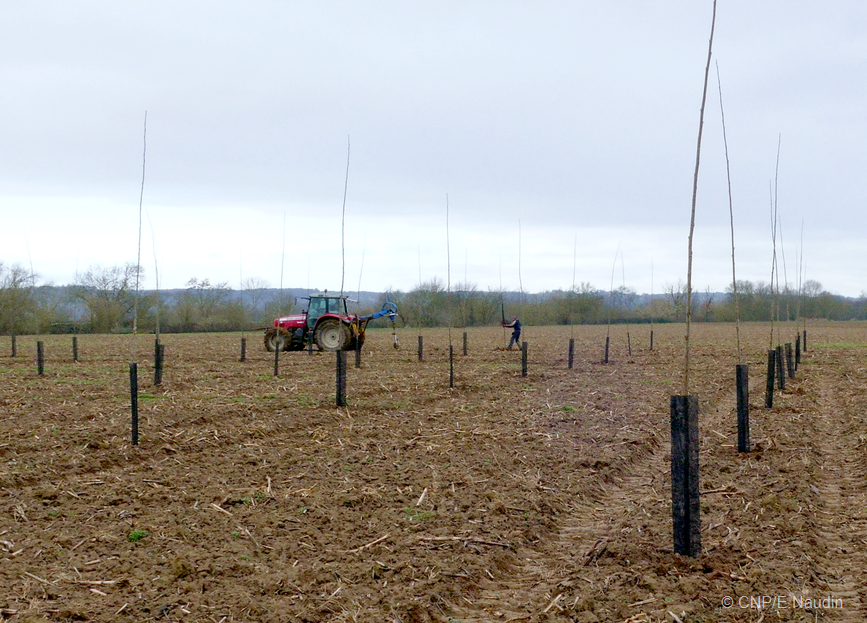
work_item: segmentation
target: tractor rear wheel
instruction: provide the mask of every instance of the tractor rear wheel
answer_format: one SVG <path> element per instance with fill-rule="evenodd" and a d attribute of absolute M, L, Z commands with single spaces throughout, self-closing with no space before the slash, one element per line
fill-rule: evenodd
<path fill-rule="evenodd" d="M 265 331 L 264 340 L 265 349 L 269 352 L 273 352 L 278 348 L 283 351 L 288 350 L 291 342 L 290 336 L 288 331 L 282 327 L 280 328 L 270 328 Z"/>
<path fill-rule="evenodd" d="M 333 318 L 329 318 L 322 321 L 316 329 L 315 334 L 315 342 L 320 349 L 326 351 L 334 351 L 345 350 L 351 338 L 348 328 L 339 320 Z"/>

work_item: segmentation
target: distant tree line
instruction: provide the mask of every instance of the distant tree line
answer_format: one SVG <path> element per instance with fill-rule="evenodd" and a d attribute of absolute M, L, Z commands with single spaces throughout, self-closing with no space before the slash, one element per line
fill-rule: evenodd
<path fill-rule="evenodd" d="M 133 264 L 88 267 L 70 286 L 37 285 L 38 276 L 18 265 L 0 264 L 0 334 L 91 332 L 114 333 L 131 331 L 134 311 L 138 310 L 138 330 L 167 332 L 234 331 L 270 326 L 276 317 L 304 310 L 307 303 L 290 289 L 282 293 L 269 287 L 263 279 L 247 278 L 239 289 L 204 278 L 192 277 L 181 290 L 141 292 L 136 305 L 134 284 L 144 276 Z M 516 315 L 526 325 L 555 325 L 616 323 L 681 322 L 686 318 L 686 291 L 684 283 L 667 284 L 661 293 L 652 297 L 625 287 L 603 292 L 584 282 L 572 289 L 530 294 L 478 289 L 474 284 L 460 283 L 448 289 L 440 279 L 432 279 L 407 292 L 394 291 L 351 306 L 351 311 L 364 314 L 378 310 L 387 298 L 399 305 L 399 325 L 415 327 L 471 327 L 495 325 Z M 739 318 L 744 321 L 792 320 L 803 318 L 838 320 L 867 320 L 867 292 L 855 299 L 827 293 L 817 281 L 807 281 L 800 292 L 786 288 L 780 291 L 763 282 L 737 282 Z M 692 292 L 692 320 L 700 322 L 733 322 L 737 315 L 732 287 L 726 293 Z"/>

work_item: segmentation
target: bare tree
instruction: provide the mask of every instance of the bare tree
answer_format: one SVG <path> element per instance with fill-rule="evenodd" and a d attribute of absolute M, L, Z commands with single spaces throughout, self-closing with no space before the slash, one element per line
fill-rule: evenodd
<path fill-rule="evenodd" d="M 712 292 L 710 286 L 706 286 L 705 295 L 702 301 L 702 305 L 703 318 L 704 322 L 710 322 L 714 301 Z"/>
<path fill-rule="evenodd" d="M 118 331 L 123 327 L 126 320 L 130 319 L 135 304 L 134 297 L 134 290 L 137 278 L 141 278 L 144 270 L 132 263 L 110 266 L 96 265 L 89 267 L 85 273 L 76 275 L 76 281 L 73 291 L 74 296 L 84 302 L 90 314 L 92 328 L 95 332 L 104 333 Z"/>
<path fill-rule="evenodd" d="M 688 291 L 687 286 L 682 280 L 678 280 L 677 284 L 673 284 L 669 283 L 664 286 L 664 292 L 665 298 L 671 308 L 672 317 L 676 321 L 684 321 L 686 318 L 686 308 L 688 300 Z"/>
<path fill-rule="evenodd" d="M 186 283 L 187 289 L 196 303 L 197 310 L 201 319 L 205 320 L 210 318 L 214 315 L 216 311 L 228 301 L 231 290 L 226 282 L 211 284 L 209 279 L 200 280 L 194 277 Z"/>
<path fill-rule="evenodd" d="M 618 310 L 618 312 L 625 315 L 634 308 L 637 294 L 634 290 L 624 285 L 612 290 L 609 297 L 609 303 L 611 307 Z"/>
<path fill-rule="evenodd" d="M 248 277 L 242 281 L 242 287 L 246 293 L 250 304 L 251 311 L 254 316 L 260 311 L 260 306 L 263 301 L 265 293 L 269 286 L 266 280 L 256 277 Z"/>
<path fill-rule="evenodd" d="M 423 327 L 444 326 L 448 320 L 448 294 L 442 281 L 437 278 L 433 278 L 429 281 L 421 284 L 416 288 L 404 296 L 401 302 L 401 316 L 410 326 Z"/>
<path fill-rule="evenodd" d="M 5 266 L 0 261 L 0 333 L 6 333 L 15 334 L 24 332 L 34 318 L 37 305 L 32 291 L 35 285 L 35 276 L 20 265 Z"/>

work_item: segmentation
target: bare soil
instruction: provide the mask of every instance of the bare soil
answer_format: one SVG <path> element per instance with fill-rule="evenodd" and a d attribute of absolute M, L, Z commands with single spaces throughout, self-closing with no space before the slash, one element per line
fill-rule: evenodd
<path fill-rule="evenodd" d="M 468 356 L 462 354 L 462 329 L 452 329 L 455 387 L 449 388 L 449 332 L 424 329 L 424 360 L 417 360 L 417 330 L 400 330 L 400 350 L 393 349 L 391 331 L 370 331 L 359 369 L 348 352 L 347 408 L 335 408 L 335 354 L 281 353 L 278 376 L 258 334 L 247 334 L 247 362 L 239 362 L 241 334 L 165 335 L 166 365 L 161 386 L 153 386 L 153 336 L 137 337 L 140 444 L 130 444 L 129 336 L 78 336 L 79 362 L 72 362 L 71 336 L 18 337 L 18 357 L 9 357 L 9 337 L 0 338 L 0 617 L 10 621 L 347 621 L 421 623 L 501 621 L 867 621 L 867 325 L 808 324 L 808 351 L 769 411 L 763 407 L 770 325 L 748 324 L 740 330 L 751 377 L 752 453 L 736 453 L 735 331 L 732 325 L 694 325 L 690 392 L 701 398 L 702 555 L 692 560 L 672 553 L 669 396 L 683 393 L 683 326 L 655 326 L 652 352 L 648 326 L 611 327 L 611 361 L 602 363 L 607 327 L 576 327 L 574 369 L 566 367 L 570 328 L 526 328 L 528 376 L 521 377 L 521 351 L 506 351 L 501 329 L 470 329 Z M 45 374 L 36 375 L 36 339 L 45 341 Z M 797 329 L 791 324 L 781 328 L 782 342 L 794 341 Z"/>

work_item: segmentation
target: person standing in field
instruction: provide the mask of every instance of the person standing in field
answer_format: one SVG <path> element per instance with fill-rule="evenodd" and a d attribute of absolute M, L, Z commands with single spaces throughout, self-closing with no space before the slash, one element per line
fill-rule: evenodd
<path fill-rule="evenodd" d="M 521 332 L 521 323 L 517 317 L 513 317 L 511 323 L 503 323 L 503 327 L 512 328 L 513 330 L 510 341 L 508 346 L 508 350 L 511 350 L 513 345 L 519 343 Z"/>

